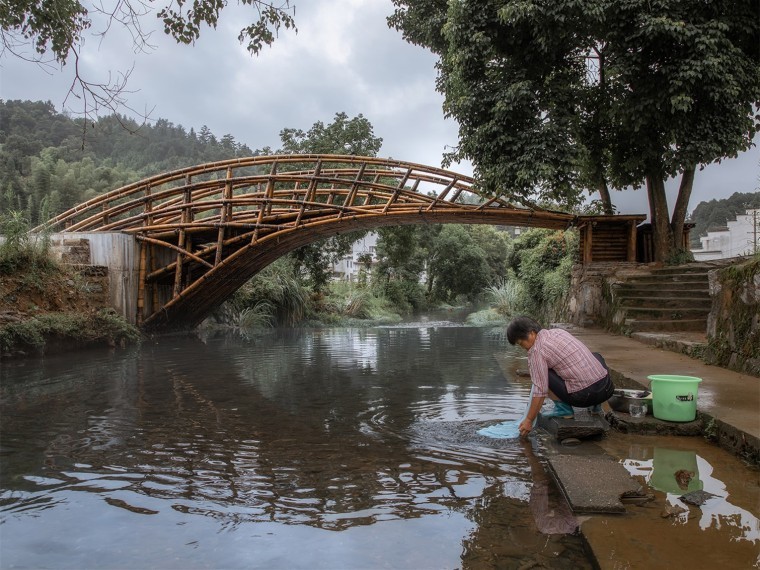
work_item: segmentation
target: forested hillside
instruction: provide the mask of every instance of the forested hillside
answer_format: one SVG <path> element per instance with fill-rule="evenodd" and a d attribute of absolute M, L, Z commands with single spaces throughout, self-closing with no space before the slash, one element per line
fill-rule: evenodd
<path fill-rule="evenodd" d="M 736 214 L 743 214 L 747 209 L 760 208 L 760 192 L 748 193 L 737 193 L 728 198 L 719 200 L 715 199 L 699 203 L 691 214 L 690 221 L 696 224 L 690 235 L 690 243 L 692 247 L 700 247 L 699 237 L 705 235 L 709 231 L 725 227 L 727 221 L 736 219 Z"/>
<path fill-rule="evenodd" d="M 140 125 L 127 117 L 111 115 L 90 123 L 58 113 L 51 102 L 13 101 L 0 101 L 0 212 L 23 211 L 32 225 L 98 194 L 154 174 L 200 163 L 254 154 L 250 148 L 236 142 L 233 136 L 228 134 L 218 138 L 205 126 L 197 133 L 161 118 L 152 124 Z"/>

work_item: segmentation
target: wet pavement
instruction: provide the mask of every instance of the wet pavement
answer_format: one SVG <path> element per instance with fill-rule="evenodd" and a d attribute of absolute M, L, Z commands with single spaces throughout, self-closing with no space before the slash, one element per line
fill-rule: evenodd
<path fill-rule="evenodd" d="M 760 465 L 760 378 L 709 365 L 697 359 L 649 345 L 627 337 L 617 335 L 598 329 L 567 327 L 592 350 L 602 354 L 611 370 L 616 384 L 633 383 L 623 387 L 649 387 L 648 376 L 659 374 L 694 376 L 703 379 L 698 388 L 697 409 L 701 415 L 706 433 L 719 445 L 756 465 Z"/>
<path fill-rule="evenodd" d="M 582 513 L 584 492 L 602 501 L 610 484 L 603 468 L 613 459 L 628 472 L 631 487 L 638 487 L 646 499 L 619 509 L 619 514 L 592 515 L 582 519 L 581 531 L 600 569 L 685 567 L 760 568 L 760 389 L 759 378 L 708 365 L 690 357 L 600 330 L 566 326 L 594 351 L 603 354 L 618 387 L 649 387 L 648 375 L 658 374 L 688 375 L 703 378 L 698 390 L 697 409 L 699 413 L 695 422 L 667 422 L 648 416 L 638 419 L 623 413 L 607 414 L 614 427 L 606 437 L 567 448 L 546 432 L 542 437 L 549 464 L 560 488 L 576 514 Z M 711 493 L 702 505 L 689 504 L 683 497 L 696 491 Z M 615 472 L 615 482 L 626 479 Z"/>

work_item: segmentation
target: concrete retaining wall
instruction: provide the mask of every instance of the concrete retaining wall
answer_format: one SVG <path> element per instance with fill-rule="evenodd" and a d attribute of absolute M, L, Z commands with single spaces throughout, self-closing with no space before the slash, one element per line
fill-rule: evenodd
<path fill-rule="evenodd" d="M 139 246 L 133 236 L 121 233 L 109 233 L 93 232 L 91 233 L 58 233 L 50 235 L 51 250 L 55 256 L 67 263 L 86 265 L 104 266 L 108 268 L 109 294 L 110 304 L 131 324 L 136 324 L 137 297 L 139 270 Z"/>

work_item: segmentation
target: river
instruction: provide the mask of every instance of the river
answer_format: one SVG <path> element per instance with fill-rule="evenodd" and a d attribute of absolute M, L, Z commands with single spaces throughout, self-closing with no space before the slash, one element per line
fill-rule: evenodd
<path fill-rule="evenodd" d="M 287 329 L 251 336 L 163 336 L 128 350 L 92 350 L 0 364 L 2 395 L 0 414 L 0 568 L 261 568 L 274 569 L 451 568 L 592 568 L 570 516 L 529 442 L 490 439 L 476 434 L 482 426 L 522 416 L 529 394 L 529 383 L 516 372 L 527 367 L 523 352 L 508 345 L 500 331 L 429 321 L 398 326 L 361 329 Z"/>

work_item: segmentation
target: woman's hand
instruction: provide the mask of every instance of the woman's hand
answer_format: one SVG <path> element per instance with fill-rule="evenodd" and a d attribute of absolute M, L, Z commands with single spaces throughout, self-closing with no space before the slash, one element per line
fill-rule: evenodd
<path fill-rule="evenodd" d="M 527 436 L 533 428 L 533 421 L 528 419 L 527 420 L 527 416 L 519 425 L 518 429 L 521 437 Z"/>

